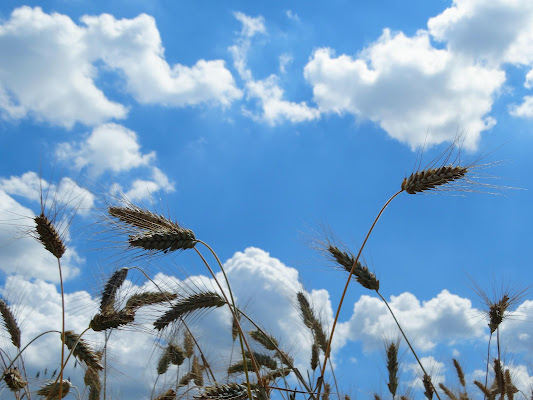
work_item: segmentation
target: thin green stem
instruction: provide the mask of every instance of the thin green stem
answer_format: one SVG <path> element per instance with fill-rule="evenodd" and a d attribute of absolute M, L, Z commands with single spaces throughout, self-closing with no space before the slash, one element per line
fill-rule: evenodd
<path fill-rule="evenodd" d="M 336 312 L 327 346 L 321 371 L 321 375 L 318 379 L 318 388 L 317 393 L 318 399 L 320 396 L 322 383 L 323 383 L 328 358 L 331 350 L 331 346 L 336 326 L 348 287 L 350 283 L 359 259 L 368 239 L 374 228 L 377 222 L 380 218 L 384 211 L 393 199 L 400 194 L 404 190 L 400 190 L 390 197 L 388 201 L 385 203 L 376 217 L 365 238 L 360 248 L 348 277 Z"/>
<path fill-rule="evenodd" d="M 424 374 L 425 375 L 429 376 L 423 366 L 421 362 L 411 344 L 403 330 L 397 319 L 395 315 L 385 298 L 380 294 L 378 290 L 375 290 L 379 297 L 380 297 L 387 307 L 394 320 L 410 349 L 416 359 Z M 432 381 L 430 379 L 430 382 L 433 388 L 434 392 L 439 400 L 441 400 L 441 399 Z"/>

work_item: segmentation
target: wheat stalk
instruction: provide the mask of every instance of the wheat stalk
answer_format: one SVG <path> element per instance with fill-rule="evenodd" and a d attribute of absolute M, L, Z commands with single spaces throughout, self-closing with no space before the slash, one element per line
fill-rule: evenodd
<path fill-rule="evenodd" d="M 20 348 L 21 344 L 21 332 L 13 313 L 7 303 L 2 299 L 0 299 L 0 313 L 4 321 L 4 325 L 11 338 L 12 343 L 15 347 Z"/>

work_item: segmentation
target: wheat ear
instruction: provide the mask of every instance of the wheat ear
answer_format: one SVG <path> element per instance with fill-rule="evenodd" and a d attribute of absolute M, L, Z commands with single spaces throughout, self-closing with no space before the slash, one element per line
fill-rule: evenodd
<path fill-rule="evenodd" d="M 86 371 L 84 377 L 84 381 L 85 385 L 89 387 L 89 400 L 99 400 L 101 391 L 101 383 L 99 373 L 97 369 L 90 367 Z"/>
<path fill-rule="evenodd" d="M 104 312 L 109 309 L 112 310 L 115 301 L 116 293 L 123 284 L 124 283 L 128 273 L 129 268 L 122 268 L 115 271 L 107 281 L 102 294 L 100 307 L 100 311 Z"/>
<path fill-rule="evenodd" d="M 99 313 L 94 316 L 90 323 L 90 328 L 94 331 L 104 331 L 108 329 L 114 328 L 118 328 L 120 326 L 126 325 L 134 321 L 135 313 L 132 309 L 125 309 L 118 312 L 109 312 Z"/>
<path fill-rule="evenodd" d="M 74 356 L 79 360 L 84 363 L 89 367 L 98 370 L 104 369 L 100 363 L 100 358 L 95 351 L 93 351 L 84 339 L 83 339 L 77 334 L 72 331 L 65 331 L 65 336 L 64 342 L 68 349 L 72 351 Z"/>
<path fill-rule="evenodd" d="M 443 166 L 439 168 L 432 168 L 416 172 L 405 178 L 402 183 L 401 188 L 403 190 L 410 194 L 414 194 L 433 189 L 439 188 L 439 187 L 460 179 L 464 178 L 469 171 L 467 167 L 448 165 L 450 166 Z"/>
<path fill-rule="evenodd" d="M 450 400 L 458 400 L 454 393 L 447 387 L 442 383 L 439 383 L 439 386 Z"/>
<path fill-rule="evenodd" d="M 3 374 L 3 379 L 11 391 L 16 392 L 22 389 L 26 386 L 28 382 L 24 380 L 20 372 L 17 368 L 8 368 Z"/>
<path fill-rule="evenodd" d="M 5 328 L 9 334 L 12 342 L 15 347 L 20 348 L 21 344 L 21 332 L 13 313 L 7 303 L 2 299 L 0 299 L 0 312 L 4 321 Z"/>
<path fill-rule="evenodd" d="M 182 318 L 195 311 L 208 308 L 217 308 L 226 304 L 225 300 L 217 293 L 213 292 L 203 292 L 194 294 L 177 302 L 172 308 L 154 322 L 154 327 L 158 330 L 162 330 L 171 323 L 181 318 Z"/>
<path fill-rule="evenodd" d="M 387 346 L 386 351 L 387 365 L 387 369 L 389 376 L 389 382 L 387 385 L 391 394 L 392 394 L 393 398 L 396 396 L 396 392 L 398 387 L 398 371 L 399 367 L 398 362 L 398 343 L 393 341 Z"/>
<path fill-rule="evenodd" d="M 150 305 L 159 304 L 168 301 L 174 300 L 178 297 L 176 294 L 168 292 L 145 292 L 132 295 L 127 301 L 125 308 L 128 309 L 136 310 L 141 307 Z"/>
<path fill-rule="evenodd" d="M 41 388 L 37 391 L 37 395 L 45 397 L 50 400 L 60 400 L 60 385 L 57 385 L 56 382 L 51 382 Z M 62 380 L 61 385 L 62 391 L 61 398 L 64 398 L 68 393 L 72 385 L 68 380 Z"/>
<path fill-rule="evenodd" d="M 59 260 L 65 252 L 66 248 L 60 236 L 55 228 L 53 224 L 45 214 L 41 213 L 40 215 L 34 218 L 36 226 L 37 239 L 44 245 L 45 249 L 52 253 Z"/>
<path fill-rule="evenodd" d="M 246 399 L 248 396 L 247 389 L 246 385 L 234 383 L 223 385 L 218 384 L 214 386 L 206 387 L 202 393 L 194 398 L 198 400 L 224 400 L 222 399 L 241 400 Z M 253 394 L 256 394 L 257 392 L 256 388 L 252 389 Z"/>

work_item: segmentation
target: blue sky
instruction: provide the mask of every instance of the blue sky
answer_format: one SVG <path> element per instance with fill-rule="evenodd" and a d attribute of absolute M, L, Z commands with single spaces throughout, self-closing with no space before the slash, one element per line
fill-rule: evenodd
<path fill-rule="evenodd" d="M 393 305 L 422 355 L 451 383 L 451 356 L 460 357 L 472 378 L 483 368 L 488 332 L 469 278 L 488 291 L 503 281 L 525 288 L 532 282 L 530 241 L 532 216 L 530 192 L 533 103 L 533 8 L 528 1 L 486 3 L 478 0 L 403 3 L 384 1 L 360 5 L 350 2 L 212 2 L 74 1 L 21 2 L 8 0 L 0 4 L 0 165 L 2 293 L 21 299 L 20 315 L 27 315 L 23 339 L 50 328 L 44 315 L 58 315 L 57 267 L 38 243 L 20 233 L 39 209 L 39 175 L 47 191 L 80 206 L 69 232 L 69 250 L 65 257 L 66 292 L 72 300 L 71 328 L 82 331 L 96 308 L 101 284 L 116 266 L 91 235 L 95 217 L 90 208 L 102 208 L 104 194 L 117 186 L 132 199 L 181 222 L 214 248 L 227 267 L 239 301 L 261 314 L 262 323 L 291 348 L 304 369 L 311 342 L 305 335 L 294 314 L 293 290 L 304 287 L 328 322 L 337 306 L 345 277 L 313 250 L 311 241 L 323 239 L 324 226 L 355 252 L 383 203 L 399 189 L 402 179 L 417 168 L 420 155 L 422 167 L 441 154 L 460 133 L 464 133 L 460 157 L 464 163 L 491 164 L 479 181 L 520 190 L 471 186 L 472 190 L 499 194 L 457 192 L 414 196 L 403 193 L 389 206 L 364 250 L 365 261 L 381 280 L 381 292 Z M 386 391 L 380 342 L 394 331 L 383 304 L 355 284 L 349 290 L 334 351 L 343 391 L 358 397 Z M 526 299 L 502 333 L 515 373 L 526 391 L 533 382 L 528 374 L 532 304 Z M 133 339 L 140 346 L 135 351 L 120 340 L 114 349 L 125 376 L 142 376 L 134 390 L 146 391 L 153 385 L 154 339 Z M 181 266 L 193 275 L 206 273 L 197 258 L 185 253 L 149 266 L 154 273 L 173 274 Z M 57 365 L 54 339 L 47 339 L 28 352 L 28 364 L 33 371 Z M 198 329 L 222 330 L 226 319 L 211 313 Z M 410 354 L 405 354 L 402 381 L 406 389 L 415 378 Z M 115 393 L 128 394 L 127 378 L 116 375 L 113 382 Z M 133 291 L 144 284 L 139 276 L 127 287 Z M 226 354 L 225 342 L 212 355 Z M 292 309 L 283 314 L 269 304 Z M 80 197 L 85 187 L 93 192 Z"/>

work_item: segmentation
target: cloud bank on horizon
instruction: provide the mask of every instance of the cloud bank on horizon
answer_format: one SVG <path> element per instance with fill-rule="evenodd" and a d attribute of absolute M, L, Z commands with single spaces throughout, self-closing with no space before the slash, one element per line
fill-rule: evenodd
<path fill-rule="evenodd" d="M 116 19 L 112 15 L 82 16 L 78 24 L 65 14 L 43 12 L 41 8 L 20 7 L 14 10 L 8 20 L 0 24 L 0 45 L 5 55 L 0 62 L 0 107 L 2 118 L 10 120 L 30 118 L 67 128 L 77 123 L 92 126 L 128 118 L 128 105 L 109 99 L 97 84 L 98 72 L 106 69 L 118 72 L 124 92 L 140 104 L 152 104 L 168 107 L 196 107 L 201 104 L 218 105 L 230 112 L 230 105 L 240 105 L 241 112 L 257 121 L 273 125 L 289 122 L 295 124 L 316 120 L 325 115 L 352 114 L 358 121 L 370 120 L 377 124 L 390 136 L 414 148 L 452 141 L 458 129 L 469 132 L 464 146 L 472 150 L 477 147 L 482 132 L 489 130 L 497 121 L 491 114 L 493 105 L 506 84 L 505 66 L 514 66 L 529 70 L 524 76 L 524 87 L 530 88 L 533 78 L 533 49 L 530 44 L 533 37 L 533 9 L 527 0 L 518 1 L 509 6 L 506 1 L 487 2 L 470 0 L 456 1 L 440 14 L 428 20 L 427 29 L 420 28 L 413 37 L 384 28 L 381 36 L 353 55 L 339 54 L 331 47 L 316 48 L 302 71 L 314 97 L 301 103 L 287 100 L 278 75 L 274 73 L 257 81 L 247 63 L 247 54 L 255 37 L 268 35 L 267 22 L 262 16 L 252 17 L 239 12 L 233 14 L 243 27 L 228 49 L 236 73 L 244 86 L 240 88 L 226 60 L 198 60 L 194 65 L 170 64 L 165 60 L 165 50 L 154 19 L 145 13 L 130 19 Z M 532 96 L 524 96 L 520 104 L 509 104 L 509 114 L 518 117 L 533 117 Z M 286 63 L 291 54 L 281 54 Z"/>

